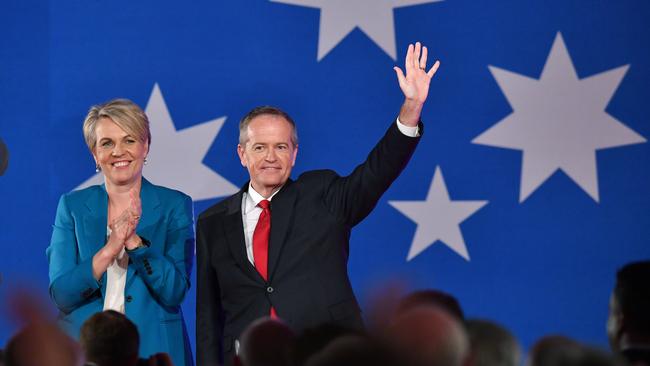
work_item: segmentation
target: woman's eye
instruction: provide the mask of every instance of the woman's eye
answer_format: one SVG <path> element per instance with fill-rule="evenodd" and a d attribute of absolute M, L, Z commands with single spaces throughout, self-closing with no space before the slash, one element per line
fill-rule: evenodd
<path fill-rule="evenodd" d="M 104 147 L 108 147 L 112 146 L 112 142 L 110 141 L 105 141 L 101 143 L 101 146 Z"/>

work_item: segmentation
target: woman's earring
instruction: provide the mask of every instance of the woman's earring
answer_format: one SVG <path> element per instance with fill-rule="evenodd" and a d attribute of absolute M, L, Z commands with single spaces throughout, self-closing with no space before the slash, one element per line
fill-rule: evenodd
<path fill-rule="evenodd" d="M 99 164 L 96 163 L 96 170 L 95 168 L 96 173 L 99 173 L 101 170 L 101 166 L 100 168 Z"/>
<path fill-rule="evenodd" d="M 146 156 L 144 159 L 144 165 L 147 165 L 147 161 L 148 163 Z"/>

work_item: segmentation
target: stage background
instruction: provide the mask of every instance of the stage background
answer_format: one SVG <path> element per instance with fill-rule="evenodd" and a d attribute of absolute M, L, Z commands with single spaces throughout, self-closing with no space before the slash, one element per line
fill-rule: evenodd
<path fill-rule="evenodd" d="M 626 262 L 650 257 L 650 149 L 645 139 L 650 135 L 650 26 L 650 2 L 637 0 L 441 1 L 394 0 L 194 1 L 59 1 L 3 0 L 0 4 L 0 137 L 9 151 L 9 166 L 0 178 L 0 295 L 3 308 L 11 288 L 32 288 L 47 300 L 48 267 L 45 255 L 59 195 L 96 180 L 93 161 L 83 141 L 81 125 L 89 106 L 117 97 L 130 98 L 149 112 L 153 136 L 150 161 L 143 174 L 155 183 L 178 188 L 195 198 L 195 215 L 231 193 L 248 178 L 235 155 L 239 118 L 255 105 L 281 105 L 299 125 L 300 147 L 294 176 L 308 169 L 332 168 L 345 175 L 361 162 L 398 113 L 402 98 L 392 67 L 400 64 L 409 42 L 422 41 L 442 64 L 422 116 L 427 130 L 409 166 L 351 237 L 350 275 L 365 310 L 373 293 L 397 278 L 409 289 L 436 287 L 457 296 L 469 317 L 491 318 L 510 328 L 527 348 L 542 335 L 558 332 L 601 347 L 606 345 L 605 325 L 608 300 L 616 269 Z M 195 292 L 193 287 L 183 306 L 190 333 L 194 339 Z M 16 331 L 16 323 L 5 316 L 0 321 L 0 346 Z"/>

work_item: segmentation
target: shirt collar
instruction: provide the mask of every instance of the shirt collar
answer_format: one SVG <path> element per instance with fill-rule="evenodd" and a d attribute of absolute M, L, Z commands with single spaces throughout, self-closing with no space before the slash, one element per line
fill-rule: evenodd
<path fill-rule="evenodd" d="M 255 208 L 256 208 L 260 201 L 266 199 L 270 202 L 276 194 L 282 189 L 282 187 L 274 192 L 269 198 L 265 198 L 254 189 L 249 182 L 249 185 L 245 200 L 245 207 L 244 209 L 246 214 Z"/>

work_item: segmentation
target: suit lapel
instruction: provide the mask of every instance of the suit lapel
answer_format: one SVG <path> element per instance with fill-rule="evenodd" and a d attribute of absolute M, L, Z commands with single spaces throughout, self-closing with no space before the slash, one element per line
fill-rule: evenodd
<path fill-rule="evenodd" d="M 89 196 L 85 203 L 84 203 L 88 211 L 88 215 L 84 215 L 83 221 L 84 225 L 84 241 L 89 248 L 89 253 L 95 254 L 105 245 L 107 237 L 107 230 L 108 196 L 103 183 L 93 194 Z M 105 295 L 106 283 L 106 273 L 104 273 L 101 282 L 102 284 L 101 289 L 102 295 Z"/>
<path fill-rule="evenodd" d="M 156 188 L 143 177 L 140 194 L 142 209 L 142 213 L 141 218 L 136 229 L 136 233 L 140 236 L 150 240 L 154 239 L 157 228 L 161 221 L 160 218 L 160 211 L 159 207 L 161 204 Z M 128 266 L 126 284 L 125 288 L 129 288 L 134 278 L 135 267 L 134 269 L 133 266 Z M 161 248 L 161 252 L 164 252 L 164 248 Z"/>
<path fill-rule="evenodd" d="M 238 193 L 230 198 L 227 207 L 227 211 L 224 217 L 223 222 L 225 234 L 229 249 L 233 257 L 243 271 L 251 278 L 259 282 L 264 282 L 262 277 L 248 259 L 246 248 L 242 215 L 242 204 L 243 194 L 248 188 L 249 183 L 247 182 Z"/>
<path fill-rule="evenodd" d="M 298 193 L 290 178 L 284 186 L 271 201 L 271 229 L 269 243 L 269 249 L 268 268 L 269 278 L 273 278 L 274 272 L 283 247 L 285 243 L 285 239 L 293 220 L 294 205 Z"/>

